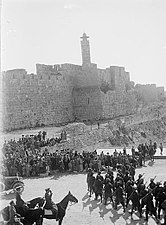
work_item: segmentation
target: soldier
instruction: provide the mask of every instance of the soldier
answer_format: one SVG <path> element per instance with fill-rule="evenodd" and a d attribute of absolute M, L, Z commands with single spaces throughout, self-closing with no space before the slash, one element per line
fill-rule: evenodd
<path fill-rule="evenodd" d="M 23 223 L 21 221 L 21 215 L 16 212 L 15 205 L 14 201 L 12 201 L 8 204 L 10 204 L 9 207 L 9 218 L 8 225 L 23 225 Z"/>
<path fill-rule="evenodd" d="M 88 187 L 88 191 L 90 191 L 89 184 L 89 178 L 92 172 L 92 169 L 90 168 L 88 168 L 87 178 L 86 179 Z"/>
<path fill-rule="evenodd" d="M 129 195 L 129 200 L 133 201 L 132 202 L 131 217 L 132 220 L 132 215 L 134 210 L 138 210 L 140 214 L 140 204 L 139 195 L 136 187 L 134 186 L 133 185 L 133 190 L 130 196 Z M 141 218 L 141 213 L 140 216 Z"/>
<path fill-rule="evenodd" d="M 163 155 L 163 144 L 161 142 L 159 146 L 160 150 L 160 154 Z"/>
<path fill-rule="evenodd" d="M 117 173 L 117 177 L 115 179 L 114 186 L 117 187 L 118 187 L 119 182 L 123 188 L 124 182 L 122 175 L 119 173 Z"/>
<path fill-rule="evenodd" d="M 164 200 L 164 201 L 161 206 L 162 206 L 164 213 L 164 223 L 162 223 L 162 225 L 166 225 L 166 200 Z"/>
<path fill-rule="evenodd" d="M 48 189 L 45 189 L 45 197 L 46 203 L 44 207 L 45 209 L 49 209 L 53 208 L 53 206 L 52 202 L 53 204 L 52 200 L 52 196 L 53 194 L 50 188 L 46 188 Z"/>
<path fill-rule="evenodd" d="M 155 198 L 155 204 L 156 208 L 158 204 L 158 195 L 162 190 L 163 192 L 163 187 L 162 187 L 160 182 L 157 182 L 155 188 L 153 190 L 153 194 Z"/>
<path fill-rule="evenodd" d="M 152 162 L 154 161 L 154 156 L 153 158 L 154 154 L 154 145 L 153 145 L 151 140 L 150 139 L 149 150 L 149 155 Z"/>
<path fill-rule="evenodd" d="M 105 199 L 104 203 L 106 206 L 108 198 L 110 198 L 110 199 L 113 205 L 113 198 L 112 197 L 113 193 L 112 188 L 113 190 L 113 184 L 111 182 L 110 178 L 106 178 L 104 189 L 104 201 Z"/>
<path fill-rule="evenodd" d="M 142 216 L 142 210 L 146 204 L 146 197 L 145 197 L 148 193 L 148 191 L 146 189 L 144 184 L 142 184 L 140 190 L 140 192 L 138 192 L 140 197 L 140 219 Z"/>
<path fill-rule="evenodd" d="M 156 187 L 156 183 L 154 182 L 154 178 L 151 178 L 150 180 L 150 184 L 149 185 L 150 189 L 154 189 Z"/>
<path fill-rule="evenodd" d="M 157 213 L 158 219 L 160 219 L 160 215 L 161 209 L 165 209 L 162 207 L 163 202 L 166 200 L 166 192 L 165 194 L 164 189 L 162 186 L 162 189 L 160 189 L 156 197 L 156 203 L 157 201 L 156 206 L 158 208 L 158 212 Z"/>
<path fill-rule="evenodd" d="M 117 209 L 117 205 L 120 203 L 121 203 L 123 207 L 123 211 L 125 212 L 125 202 L 124 195 L 124 191 L 122 187 L 120 182 L 117 182 L 117 186 L 115 192 L 115 209 Z"/>
<path fill-rule="evenodd" d="M 163 184 L 163 189 L 166 194 L 166 181 L 164 181 Z"/>
<path fill-rule="evenodd" d="M 124 178 L 125 185 L 129 180 L 131 180 L 131 177 L 128 171 L 126 171 Z"/>
<path fill-rule="evenodd" d="M 95 178 L 93 172 L 93 170 L 90 174 L 89 178 L 88 179 L 88 183 L 90 195 L 89 196 L 90 198 L 93 193 L 94 191 L 94 186 Z"/>
<path fill-rule="evenodd" d="M 21 187 L 20 186 L 16 188 L 16 194 L 15 192 L 16 202 L 16 206 L 21 207 L 23 207 L 23 209 L 26 213 L 29 209 L 29 208 L 27 204 L 21 197 L 21 192 L 20 191 Z"/>
<path fill-rule="evenodd" d="M 135 155 L 135 149 L 133 145 L 131 149 L 132 154 L 133 158 Z"/>
<path fill-rule="evenodd" d="M 126 186 L 125 191 L 127 195 L 126 200 L 126 209 L 130 200 L 131 195 L 133 191 L 133 184 L 134 184 L 132 180 L 131 179 L 127 181 L 129 182 L 126 183 Z"/>
<path fill-rule="evenodd" d="M 134 178 L 135 174 L 135 170 L 134 166 L 131 166 L 129 170 L 130 172 L 130 174 L 132 178 L 132 180 L 136 180 Z"/>
<path fill-rule="evenodd" d="M 96 176 L 96 179 L 94 183 L 94 189 L 95 195 L 95 199 L 96 201 L 99 195 L 101 199 L 101 203 L 102 201 L 103 184 L 103 180 L 100 178 L 103 176 L 99 177 L 101 176 Z"/>
<path fill-rule="evenodd" d="M 146 198 L 145 203 L 146 201 L 146 210 L 145 214 L 146 212 L 146 217 L 145 221 L 148 221 L 148 215 L 150 212 L 150 214 L 155 216 L 156 222 L 158 222 L 157 213 L 156 212 L 156 208 L 154 207 L 153 198 L 152 192 L 153 190 L 149 188 L 148 193 L 145 198 Z"/>

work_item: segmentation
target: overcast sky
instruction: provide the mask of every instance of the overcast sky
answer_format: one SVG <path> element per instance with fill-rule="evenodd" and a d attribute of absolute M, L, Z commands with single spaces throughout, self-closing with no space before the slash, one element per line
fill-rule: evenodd
<path fill-rule="evenodd" d="M 98 68 L 105 68 L 112 65 L 123 66 L 130 72 L 131 79 L 136 83 L 140 83 L 144 84 L 151 83 L 155 83 L 159 86 L 165 86 L 166 91 L 166 0 L 2 0 L 2 70 L 18 68 L 25 68 L 30 73 L 36 73 L 35 67 L 36 63 L 52 64 L 65 63 L 81 64 L 81 56 L 80 37 L 85 31 L 90 37 L 91 57 L 91 61 L 98 64 Z"/>

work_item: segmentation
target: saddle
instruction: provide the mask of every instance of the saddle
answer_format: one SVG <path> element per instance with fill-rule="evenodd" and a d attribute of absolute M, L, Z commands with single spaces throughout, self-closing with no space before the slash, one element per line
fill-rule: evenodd
<path fill-rule="evenodd" d="M 44 208 L 44 217 L 48 219 L 54 219 L 58 220 L 58 208 L 56 204 L 55 203 L 51 205 L 53 206 L 51 207 L 48 209 L 49 208 Z"/>

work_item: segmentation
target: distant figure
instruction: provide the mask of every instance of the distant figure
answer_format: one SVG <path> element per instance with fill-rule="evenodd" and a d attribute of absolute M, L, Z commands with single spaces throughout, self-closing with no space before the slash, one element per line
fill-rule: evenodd
<path fill-rule="evenodd" d="M 135 149 L 133 145 L 131 151 L 132 152 L 132 156 L 136 155 L 135 154 Z"/>
<path fill-rule="evenodd" d="M 126 147 L 124 147 L 123 150 L 123 155 L 126 155 Z"/>
<path fill-rule="evenodd" d="M 163 144 L 161 142 L 159 146 L 160 150 L 160 154 L 163 155 Z"/>
<path fill-rule="evenodd" d="M 98 129 L 100 128 L 100 123 L 98 122 L 97 121 Z"/>

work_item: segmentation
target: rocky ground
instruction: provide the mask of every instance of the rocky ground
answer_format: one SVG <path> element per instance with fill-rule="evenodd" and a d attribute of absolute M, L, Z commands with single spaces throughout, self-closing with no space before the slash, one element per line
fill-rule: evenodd
<path fill-rule="evenodd" d="M 96 225 L 139 225 L 146 224 L 143 217 L 140 221 L 137 213 L 135 213 L 132 220 L 128 211 L 124 213 L 120 205 L 117 211 L 113 209 L 111 204 L 104 205 L 99 201 L 95 201 L 93 195 L 90 199 L 87 191 L 86 178 L 86 174 L 62 174 L 58 173 L 53 176 L 27 179 L 24 179 L 25 187 L 22 197 L 25 201 L 32 199 L 39 196 L 44 196 L 45 188 L 50 187 L 53 192 L 53 201 L 57 203 L 67 194 L 70 189 L 71 193 L 77 197 L 79 201 L 77 204 L 68 206 L 66 215 L 63 222 L 64 225 Z M 139 173 L 145 173 L 145 181 L 149 181 L 151 177 L 157 176 L 155 181 L 162 181 L 166 180 L 166 160 L 156 160 L 154 164 L 147 162 L 145 167 L 139 168 L 136 171 L 136 176 L 137 178 Z M 14 198 L 14 194 L 9 194 L 2 197 L 1 202 L 1 209 L 5 206 Z M 44 225 L 50 225 L 57 224 L 55 220 L 48 220 L 44 219 Z M 150 217 L 148 224 L 152 225 L 156 224 L 155 219 Z M 130 205 L 128 209 L 130 211 Z"/>
<path fill-rule="evenodd" d="M 41 130 L 47 130 L 47 137 L 51 138 L 53 137 L 60 136 L 60 132 L 65 129 L 67 133 L 67 141 L 51 148 L 54 150 L 67 148 L 71 148 L 80 151 L 85 150 L 92 151 L 99 148 L 110 148 L 125 147 L 123 146 L 129 147 L 133 146 L 137 147 L 139 143 L 149 143 L 149 140 L 152 140 L 153 142 L 162 143 L 166 146 L 166 101 L 156 103 L 149 105 L 144 106 L 138 110 L 136 114 L 132 115 L 128 115 L 124 117 L 120 117 L 105 121 L 100 121 L 99 127 L 95 122 L 91 125 L 86 125 L 83 123 L 75 123 L 60 127 L 47 127 L 39 128 L 28 130 L 22 130 L 10 132 L 11 133 L 1 134 L 1 143 L 6 139 L 14 138 L 19 139 L 23 133 L 24 135 L 31 134 L 37 134 Z"/>

